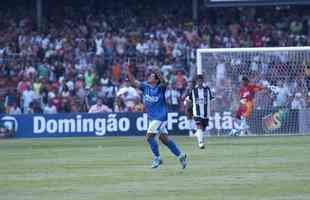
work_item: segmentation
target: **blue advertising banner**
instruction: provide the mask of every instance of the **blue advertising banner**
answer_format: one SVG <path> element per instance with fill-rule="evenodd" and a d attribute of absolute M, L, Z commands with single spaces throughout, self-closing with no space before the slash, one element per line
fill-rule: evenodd
<path fill-rule="evenodd" d="M 3 126 L 5 130 L 11 133 L 14 132 L 16 138 L 22 138 L 54 137 L 93 136 L 135 136 L 144 135 L 148 126 L 148 122 L 147 115 L 143 113 L 102 113 L 98 114 L 80 113 L 68 113 L 66 114 L 55 114 L 47 115 L 43 114 L 25 115 L 16 115 L 12 116 L 4 115 L 0 116 L 0 122 Z M 178 113 L 169 113 L 168 120 L 168 130 L 176 130 L 175 134 L 183 134 L 187 133 L 187 121 L 185 116 Z"/>
<path fill-rule="evenodd" d="M 101 113 L 97 114 L 81 113 L 66 113 L 64 114 L 54 114 L 12 115 L 0 115 L 0 137 L 6 138 L 10 137 L 25 138 L 54 137 L 66 137 L 99 136 L 144 136 L 148 127 L 148 119 L 146 113 Z M 300 112 L 292 110 L 280 111 L 273 112 L 269 111 L 255 110 L 248 122 L 252 133 L 257 135 L 264 134 L 272 135 L 275 134 L 295 134 L 299 132 L 298 118 Z M 207 128 L 209 135 L 227 135 L 233 127 L 237 128 L 240 124 L 234 122 L 233 117 L 233 113 L 229 112 L 215 112 L 210 118 L 209 125 Z M 168 114 L 168 126 L 169 134 L 176 135 L 188 135 L 188 121 L 184 113 L 172 112 Z"/>

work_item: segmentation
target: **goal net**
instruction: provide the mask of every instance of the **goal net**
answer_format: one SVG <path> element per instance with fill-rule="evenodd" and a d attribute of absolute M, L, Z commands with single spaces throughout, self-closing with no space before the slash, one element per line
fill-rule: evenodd
<path fill-rule="evenodd" d="M 254 135 L 276 135 L 301 134 L 300 127 L 309 123 L 309 119 L 300 118 L 300 112 L 306 108 L 306 99 L 309 92 L 309 81 L 306 72 L 310 66 L 310 47 L 276 47 L 274 48 L 242 48 L 220 49 L 197 49 L 197 74 L 203 74 L 207 83 L 214 93 L 217 98 L 213 102 L 211 118 L 208 129 L 210 134 L 223 135 L 229 134 L 230 130 L 239 125 L 233 119 L 240 104 L 239 92 L 241 84 L 241 78 L 244 76 L 248 77 L 251 83 L 257 84 L 262 86 L 266 89 L 256 93 L 254 100 L 254 109 L 247 121 L 249 128 L 249 132 Z"/>

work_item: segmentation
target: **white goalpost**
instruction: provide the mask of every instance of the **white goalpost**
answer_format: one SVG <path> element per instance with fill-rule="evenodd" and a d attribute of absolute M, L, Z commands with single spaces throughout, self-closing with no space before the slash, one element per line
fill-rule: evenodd
<path fill-rule="evenodd" d="M 249 78 L 250 82 L 259 85 L 264 86 L 264 90 L 256 94 L 254 100 L 254 109 L 251 116 L 247 121 L 250 128 L 249 131 L 254 135 L 279 135 L 306 134 L 302 127 L 306 127 L 310 122 L 309 118 L 305 118 L 306 99 L 310 89 L 309 81 L 307 76 L 306 71 L 310 66 L 310 47 L 265 47 L 263 48 L 234 48 L 200 49 L 197 50 L 197 68 L 196 73 L 204 75 L 206 81 L 210 88 L 214 91 L 216 98 L 214 102 L 212 113 L 211 124 L 208 128 L 211 134 L 222 135 L 227 135 L 231 129 L 238 125 L 232 120 L 239 105 L 239 93 L 241 77 L 245 76 Z"/>

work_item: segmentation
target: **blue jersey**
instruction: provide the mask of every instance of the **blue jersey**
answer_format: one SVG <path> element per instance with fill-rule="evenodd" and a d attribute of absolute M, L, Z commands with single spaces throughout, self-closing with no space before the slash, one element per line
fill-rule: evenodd
<path fill-rule="evenodd" d="M 165 94 L 166 88 L 159 85 L 153 86 L 147 83 L 143 82 L 140 88 L 143 92 L 143 100 L 144 106 L 150 120 L 155 120 L 166 121 L 167 119 L 167 108 L 165 98 Z"/>

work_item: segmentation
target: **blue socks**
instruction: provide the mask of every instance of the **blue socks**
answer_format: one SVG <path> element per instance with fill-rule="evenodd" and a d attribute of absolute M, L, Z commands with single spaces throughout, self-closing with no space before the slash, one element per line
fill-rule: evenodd
<path fill-rule="evenodd" d="M 157 140 L 156 142 L 155 137 L 149 137 L 147 140 L 147 141 L 149 144 L 151 150 L 153 154 L 156 158 L 159 158 L 160 157 L 158 145 Z"/>
<path fill-rule="evenodd" d="M 178 157 L 181 155 L 181 151 L 180 150 L 176 144 L 173 140 L 169 139 L 169 140 L 166 145 L 175 156 Z"/>
<path fill-rule="evenodd" d="M 160 156 L 158 144 L 155 138 L 156 137 L 149 137 L 147 140 L 147 141 L 149 144 L 151 150 L 154 156 L 154 157 L 159 158 Z M 181 152 L 179 148 L 173 140 L 169 139 L 167 143 L 168 144 L 165 144 L 169 149 L 176 157 L 180 157 L 181 153 Z"/>

